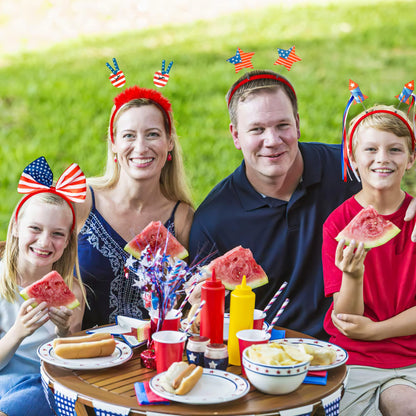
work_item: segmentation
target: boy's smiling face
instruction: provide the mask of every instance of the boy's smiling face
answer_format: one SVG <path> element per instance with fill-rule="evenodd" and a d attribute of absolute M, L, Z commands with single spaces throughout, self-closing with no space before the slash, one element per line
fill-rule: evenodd
<path fill-rule="evenodd" d="M 354 153 L 352 163 L 354 169 L 358 169 L 359 174 L 364 187 L 368 186 L 378 190 L 400 188 L 402 178 L 406 170 L 411 168 L 414 162 L 415 158 L 414 154 L 409 153 L 406 137 L 399 137 L 390 132 L 383 131 L 370 127 L 360 128 L 357 144 Z"/>

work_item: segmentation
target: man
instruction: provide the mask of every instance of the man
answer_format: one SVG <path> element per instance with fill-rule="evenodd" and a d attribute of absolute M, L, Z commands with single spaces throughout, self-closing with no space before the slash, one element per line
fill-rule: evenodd
<path fill-rule="evenodd" d="M 190 237 L 190 256 L 191 262 L 213 252 L 218 256 L 239 245 L 252 250 L 255 259 L 264 269 L 269 278 L 268 284 L 254 290 L 256 295 L 256 308 L 263 309 L 284 281 L 289 282 L 285 290 L 269 310 L 266 319 L 270 322 L 287 296 L 291 301 L 277 324 L 323 339 L 329 338 L 323 329 L 323 318 L 331 303 L 324 295 L 321 255 L 322 239 L 322 226 L 328 215 L 349 197 L 358 192 L 360 185 L 357 181 L 343 182 L 341 168 L 341 146 L 318 143 L 299 143 L 300 127 L 296 95 L 293 87 L 286 78 L 272 71 L 265 70 L 248 72 L 232 86 L 227 94 L 227 100 L 230 117 L 230 131 L 236 148 L 242 151 L 244 159 L 239 167 L 212 190 L 196 211 Z"/>

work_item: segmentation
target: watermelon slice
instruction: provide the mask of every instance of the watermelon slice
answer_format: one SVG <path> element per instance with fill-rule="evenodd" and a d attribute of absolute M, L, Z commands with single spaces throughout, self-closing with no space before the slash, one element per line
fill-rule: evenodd
<path fill-rule="evenodd" d="M 338 241 L 345 239 L 347 245 L 353 240 L 364 243 L 364 247 L 367 249 L 380 246 L 386 243 L 398 234 L 401 230 L 394 224 L 390 221 L 385 219 L 370 205 L 366 208 L 361 210 L 337 236 L 335 239 Z"/>
<path fill-rule="evenodd" d="M 37 301 L 31 305 L 34 307 L 38 304 L 44 301 L 50 306 L 56 307 L 65 306 L 70 309 L 73 309 L 80 305 L 80 304 L 73 293 L 68 287 L 59 273 L 55 271 L 51 271 L 42 278 L 24 289 L 19 294 L 26 300 L 33 297 Z"/>
<path fill-rule="evenodd" d="M 149 245 L 152 253 L 156 253 L 160 247 L 165 254 L 182 260 L 188 256 L 188 252 L 160 221 L 151 221 L 142 232 L 134 237 L 124 248 L 124 250 L 136 258 L 139 259 L 143 250 Z"/>
<path fill-rule="evenodd" d="M 261 266 L 257 264 L 250 249 L 238 246 L 212 261 L 208 265 L 204 267 L 205 271 L 211 274 L 213 269 L 215 269 L 216 278 L 220 279 L 227 290 L 234 290 L 236 286 L 241 284 L 243 276 L 246 276 L 246 284 L 252 288 L 256 288 L 268 283 L 268 278 Z"/>

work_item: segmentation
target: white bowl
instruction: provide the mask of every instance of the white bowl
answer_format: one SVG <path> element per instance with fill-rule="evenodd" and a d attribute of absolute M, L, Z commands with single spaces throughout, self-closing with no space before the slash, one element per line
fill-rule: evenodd
<path fill-rule="evenodd" d="M 298 364 L 284 366 L 260 364 L 249 359 L 247 353 L 249 347 L 243 351 L 242 363 L 247 377 L 251 384 L 260 391 L 267 394 L 280 395 L 289 393 L 295 391 L 302 383 L 306 376 L 309 367 L 310 361 L 306 361 Z"/>

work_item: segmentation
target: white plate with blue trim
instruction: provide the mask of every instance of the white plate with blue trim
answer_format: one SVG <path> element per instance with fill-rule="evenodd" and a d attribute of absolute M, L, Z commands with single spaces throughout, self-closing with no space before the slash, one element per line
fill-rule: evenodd
<path fill-rule="evenodd" d="M 152 391 L 158 395 L 169 400 L 189 404 L 196 404 L 200 405 L 209 404 L 215 404 L 232 401 L 242 397 L 249 392 L 250 386 L 247 380 L 230 372 L 219 370 L 204 369 L 203 373 L 200 379 L 190 392 L 184 395 L 178 395 L 165 391 L 159 382 L 164 373 L 157 374 L 150 380 L 149 385 Z"/>
<path fill-rule="evenodd" d="M 40 346 L 37 351 L 38 356 L 44 361 L 53 365 L 70 369 L 86 370 L 107 368 L 119 365 L 129 360 L 132 355 L 132 350 L 126 343 L 116 340 L 116 347 L 113 353 L 109 356 L 101 357 L 78 359 L 65 359 L 56 355 L 53 349 L 53 342 L 51 341 Z"/>

